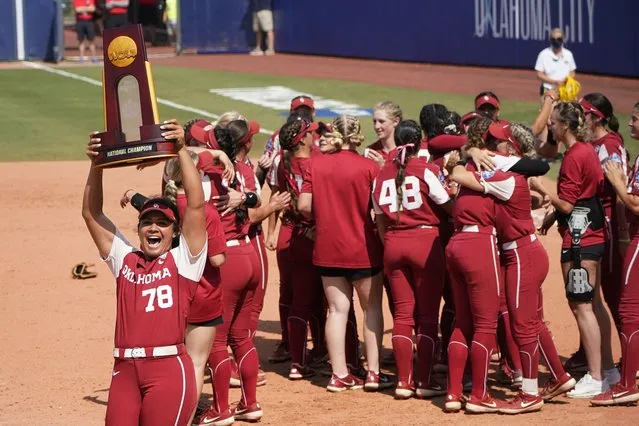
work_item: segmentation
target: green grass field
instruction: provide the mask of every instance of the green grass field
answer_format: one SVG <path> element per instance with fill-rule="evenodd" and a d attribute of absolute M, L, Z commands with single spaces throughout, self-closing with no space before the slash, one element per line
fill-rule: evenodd
<path fill-rule="evenodd" d="M 0 124 L 5 135 L 0 140 L 0 161 L 76 160 L 84 158 L 83 149 L 89 132 L 103 128 L 102 93 L 101 88 L 84 82 L 34 69 L 0 70 Z M 162 98 L 217 114 L 230 110 L 239 110 L 247 116 L 260 122 L 265 129 L 277 129 L 283 122 L 284 118 L 279 111 L 211 94 L 209 89 L 220 88 L 282 85 L 305 93 L 320 94 L 324 97 L 369 107 L 382 100 L 392 100 L 402 106 L 406 118 L 418 119 L 419 111 L 424 104 L 435 102 L 442 103 L 462 114 L 472 109 L 473 98 L 468 96 L 341 81 L 286 77 L 172 67 L 154 66 L 153 70 L 157 95 Z M 502 118 L 531 124 L 538 111 L 538 104 L 533 102 L 509 101 L 506 92 L 502 104 Z M 183 122 L 195 116 L 191 113 L 160 105 L 160 115 L 162 119 L 174 117 Z M 627 131 L 628 116 L 619 116 L 625 141 L 633 157 L 639 152 L 639 144 L 630 138 Z M 65 69 L 70 72 L 97 80 L 101 80 L 101 67 Z M 367 139 L 371 143 L 374 139 L 371 119 L 363 117 L 363 125 Z M 260 153 L 267 136 L 260 133 L 256 140 L 255 153 Z"/>

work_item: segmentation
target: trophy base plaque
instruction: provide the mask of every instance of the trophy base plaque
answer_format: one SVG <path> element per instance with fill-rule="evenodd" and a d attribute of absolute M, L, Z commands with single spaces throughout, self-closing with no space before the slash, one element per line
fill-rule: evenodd
<path fill-rule="evenodd" d="M 110 168 L 128 166 L 148 162 L 154 162 L 178 155 L 175 142 L 164 138 L 161 129 L 151 68 L 147 58 L 141 25 L 130 25 L 122 27 L 105 30 L 103 39 L 104 53 L 103 94 L 106 130 L 96 136 L 101 139 L 101 146 L 98 150 L 99 154 L 94 161 L 95 168 Z"/>
<path fill-rule="evenodd" d="M 96 150 L 100 153 L 96 158 L 94 163 L 97 168 L 112 168 L 129 166 L 147 162 L 152 162 L 176 156 L 175 142 L 163 138 L 161 134 L 163 131 L 159 125 L 148 125 L 140 127 L 141 140 L 128 142 L 124 141 L 124 135 L 118 131 L 107 131 L 96 134 L 96 137 L 101 139 L 102 146 Z"/>

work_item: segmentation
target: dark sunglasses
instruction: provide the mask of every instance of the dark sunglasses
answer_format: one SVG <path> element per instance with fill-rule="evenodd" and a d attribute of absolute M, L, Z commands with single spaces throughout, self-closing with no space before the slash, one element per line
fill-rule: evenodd
<path fill-rule="evenodd" d="M 551 38 L 552 41 L 563 41 L 563 37 L 558 37 L 560 38 Z"/>

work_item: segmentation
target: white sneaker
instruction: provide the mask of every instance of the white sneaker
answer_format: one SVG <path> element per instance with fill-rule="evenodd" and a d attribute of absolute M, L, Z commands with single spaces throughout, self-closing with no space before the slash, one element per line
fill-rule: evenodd
<path fill-rule="evenodd" d="M 601 393 L 607 391 L 604 388 L 604 381 L 596 380 L 587 372 L 579 381 L 576 385 L 574 389 L 566 394 L 570 398 L 585 399 L 589 399 Z"/>
<path fill-rule="evenodd" d="M 609 387 L 619 382 L 621 379 L 619 370 L 617 368 L 613 368 L 613 369 L 606 371 L 604 371 L 604 381 L 606 386 Z"/>
<path fill-rule="evenodd" d="M 264 53 L 261 49 L 257 48 L 253 50 L 248 53 L 252 56 L 260 56 L 264 55 Z"/>

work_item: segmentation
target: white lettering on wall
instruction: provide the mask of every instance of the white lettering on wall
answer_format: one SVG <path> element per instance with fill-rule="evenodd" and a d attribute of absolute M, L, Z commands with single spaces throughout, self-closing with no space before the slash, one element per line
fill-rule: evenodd
<path fill-rule="evenodd" d="M 594 17 L 596 0 L 474 0 L 474 7 L 475 36 L 481 38 L 493 37 L 497 39 L 534 40 L 544 41 L 548 39 L 553 28 L 558 27 L 563 30 L 568 41 L 575 43 L 585 43 L 594 44 L 595 40 Z"/>

